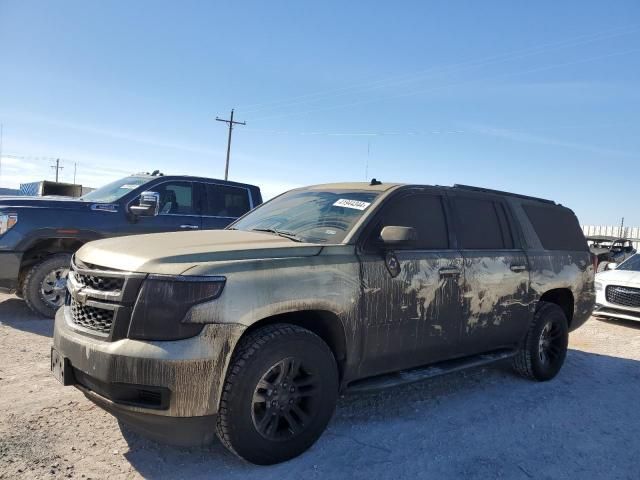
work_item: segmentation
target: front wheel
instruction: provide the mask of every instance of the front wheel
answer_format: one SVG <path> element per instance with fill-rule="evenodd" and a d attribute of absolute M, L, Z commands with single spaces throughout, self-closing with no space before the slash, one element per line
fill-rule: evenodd
<path fill-rule="evenodd" d="M 525 377 L 540 381 L 546 381 L 555 377 L 561 368 L 566 357 L 568 346 L 568 323 L 564 312 L 557 304 L 546 302 L 540 302 L 534 316 L 533 320 L 522 347 L 514 358 L 513 365 L 516 371 Z"/>
<path fill-rule="evenodd" d="M 64 303 L 66 292 L 66 280 L 68 275 L 71 255 L 66 253 L 58 253 L 45 258 L 30 268 L 23 283 L 22 292 L 25 301 L 32 311 L 45 317 L 52 318 L 59 307 L 61 307 Z"/>
<path fill-rule="evenodd" d="M 231 362 L 223 389 L 218 416 L 217 433 L 223 444 L 234 453 L 252 463 L 266 465 L 283 462 L 299 455 L 311 447 L 325 429 L 334 412 L 338 393 L 338 376 L 336 362 L 332 352 L 325 342 L 309 330 L 286 324 L 277 324 L 260 328 L 241 340 Z"/>

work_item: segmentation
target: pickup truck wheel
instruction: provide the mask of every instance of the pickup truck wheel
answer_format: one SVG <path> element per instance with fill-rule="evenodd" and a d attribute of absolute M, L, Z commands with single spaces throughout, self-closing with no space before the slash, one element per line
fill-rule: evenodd
<path fill-rule="evenodd" d="M 546 302 L 540 302 L 534 316 L 533 321 L 528 332 L 523 346 L 514 358 L 513 365 L 515 370 L 523 376 L 532 379 L 540 381 L 546 381 L 555 377 L 561 368 L 566 357 L 568 345 L 568 328 L 566 316 L 561 308 L 557 304 Z"/>
<path fill-rule="evenodd" d="M 64 304 L 66 289 L 66 280 L 68 275 L 71 255 L 66 253 L 59 253 L 47 257 L 31 267 L 25 278 L 23 285 L 22 292 L 25 301 L 31 310 L 40 315 L 50 318 L 54 317 L 58 308 Z"/>
<path fill-rule="evenodd" d="M 334 412 L 338 393 L 338 376 L 336 362 L 332 352 L 325 342 L 309 330 L 286 324 L 275 324 L 258 329 L 241 340 L 231 361 L 223 390 L 218 414 L 217 431 L 219 438 L 228 449 L 245 460 L 256 464 L 267 465 L 283 462 L 299 455 L 311 447 L 325 429 Z"/>

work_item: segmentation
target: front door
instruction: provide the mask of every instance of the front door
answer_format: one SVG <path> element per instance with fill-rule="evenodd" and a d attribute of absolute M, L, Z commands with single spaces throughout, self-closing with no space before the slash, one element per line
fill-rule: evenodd
<path fill-rule="evenodd" d="M 160 199 L 160 203 L 158 215 L 149 217 L 141 216 L 137 218 L 136 223 L 132 228 L 137 233 L 149 233 L 173 231 L 189 231 L 201 229 L 200 184 L 196 182 L 186 181 L 166 181 L 149 188 L 150 191 L 158 192 Z"/>
<path fill-rule="evenodd" d="M 512 231 L 508 208 L 500 198 L 483 195 L 467 195 L 455 194 L 452 199 L 458 245 L 463 255 L 465 275 L 464 288 L 464 318 L 461 334 L 461 345 L 467 355 L 507 347 L 513 347 L 524 335 L 529 324 L 530 314 L 530 303 L 528 260 Z"/>
<path fill-rule="evenodd" d="M 362 282 L 363 356 L 360 373 L 364 376 L 418 366 L 453 356 L 458 345 L 461 318 L 463 267 L 461 253 L 451 248 L 445 202 L 438 190 L 424 189 L 413 189 L 399 193 L 386 201 L 365 232 L 365 240 L 361 248 Z M 384 247 L 380 240 L 380 232 L 384 226 L 403 226 L 416 228 L 418 236 L 414 244 L 391 250 Z"/>

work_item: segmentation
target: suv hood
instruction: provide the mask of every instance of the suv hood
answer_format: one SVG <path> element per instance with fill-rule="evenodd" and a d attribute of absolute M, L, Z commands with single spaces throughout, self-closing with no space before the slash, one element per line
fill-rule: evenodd
<path fill-rule="evenodd" d="M 44 208 L 67 209 L 72 209 L 77 210 L 82 209 L 86 209 L 92 202 L 85 202 L 71 197 L 51 196 L 35 197 L 37 196 L 0 196 L 0 208 Z"/>
<path fill-rule="evenodd" d="M 640 271 L 624 270 L 610 270 L 596 274 L 596 281 L 602 281 L 608 284 L 620 284 L 624 286 L 632 286 L 640 289 Z"/>
<path fill-rule="evenodd" d="M 312 256 L 318 255 L 322 249 L 322 245 L 307 243 L 300 243 L 269 233 L 232 230 L 210 230 L 194 232 L 177 232 L 139 235 L 107 239 L 91 242 L 82 247 L 76 255 L 82 262 L 96 265 L 105 268 L 136 272 L 167 274 L 179 274 L 196 265 L 205 262 Z"/>

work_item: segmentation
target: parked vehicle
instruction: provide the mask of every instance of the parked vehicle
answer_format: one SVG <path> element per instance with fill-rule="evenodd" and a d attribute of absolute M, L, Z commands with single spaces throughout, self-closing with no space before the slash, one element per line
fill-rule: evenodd
<path fill-rule="evenodd" d="M 53 317 L 56 311 L 64 302 L 66 279 L 72 253 L 89 241 L 102 238 L 125 235 L 182 230 L 221 229 L 263 201 L 257 186 L 211 179 L 185 176 L 164 176 L 140 174 L 120 179 L 77 199 L 54 197 L 0 197 L 0 290 L 22 296 L 33 311 L 47 317 Z"/>
<path fill-rule="evenodd" d="M 595 282 L 596 298 L 596 304 L 593 315 L 599 317 L 607 317 L 640 321 L 640 254 L 636 254 L 619 264 L 609 263 L 609 270 L 597 274 Z"/>
<path fill-rule="evenodd" d="M 587 239 L 591 251 L 597 258 L 597 272 L 601 272 L 606 270 L 609 263 L 621 263 L 628 258 L 635 254 L 636 250 L 632 244 L 639 239 L 623 238 L 612 236 L 588 236 Z"/>
<path fill-rule="evenodd" d="M 69 298 L 56 317 L 52 354 L 52 372 L 64 385 L 73 385 L 134 430 L 162 441 L 181 444 L 207 443 L 216 433 L 227 448 L 254 464 L 271 464 L 289 459 L 307 450 L 323 432 L 333 413 L 339 392 L 371 390 L 423 379 L 451 371 L 508 358 L 522 376 L 541 381 L 552 379 L 561 368 L 567 351 L 568 333 L 585 323 L 594 306 L 594 266 L 579 223 L 571 210 L 546 200 L 466 186 L 442 187 L 372 183 L 318 185 L 290 191 L 268 202 L 221 231 L 136 236 L 91 242 L 76 252 L 68 282 Z"/>

